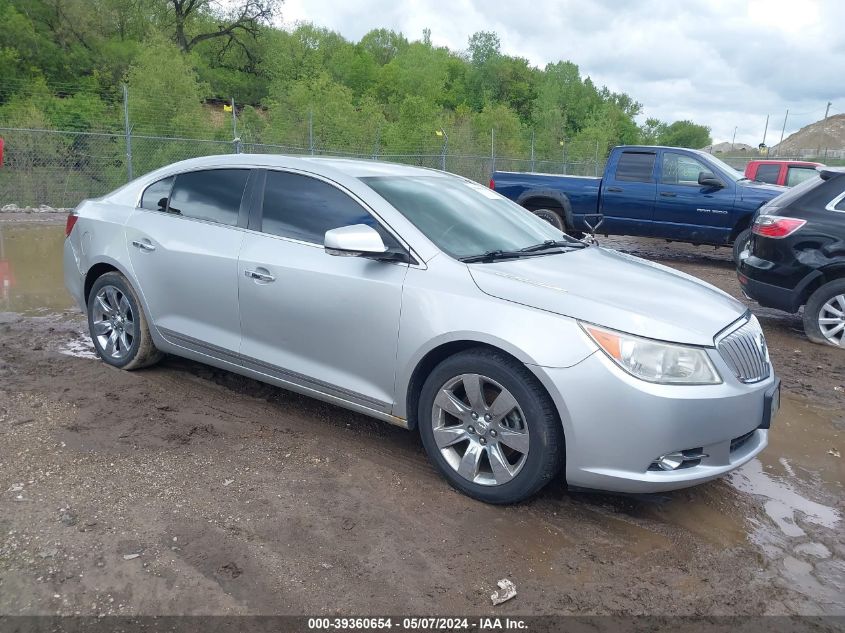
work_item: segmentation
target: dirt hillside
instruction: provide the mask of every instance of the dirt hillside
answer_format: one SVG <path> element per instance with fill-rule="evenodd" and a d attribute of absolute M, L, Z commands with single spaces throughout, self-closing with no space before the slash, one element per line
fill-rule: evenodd
<path fill-rule="evenodd" d="M 811 124 L 802 128 L 788 137 L 779 145 L 775 148 L 779 154 L 784 155 L 792 153 L 798 153 L 802 150 L 812 149 L 817 150 L 845 150 L 845 114 L 837 114 Z"/>

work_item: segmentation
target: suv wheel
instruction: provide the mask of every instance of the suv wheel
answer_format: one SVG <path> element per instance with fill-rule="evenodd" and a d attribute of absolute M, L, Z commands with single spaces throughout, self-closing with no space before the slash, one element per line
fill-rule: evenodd
<path fill-rule="evenodd" d="M 492 350 L 477 348 L 462 352 L 443 361 L 434 369 L 424 384 L 419 402 L 418 421 L 423 444 L 430 458 L 453 487 L 476 499 L 495 504 L 516 503 L 534 494 L 556 475 L 560 468 L 564 451 L 563 431 L 553 403 L 536 378 L 526 367 L 503 354 Z"/>
<path fill-rule="evenodd" d="M 733 244 L 733 259 L 735 264 L 738 266 L 741 260 L 741 255 L 746 249 L 750 241 L 751 235 L 752 233 L 750 227 L 740 232 L 737 236 Z"/>
<path fill-rule="evenodd" d="M 804 309 L 803 317 L 804 329 L 809 339 L 814 342 L 845 348 L 845 279 L 840 279 L 828 283 L 819 288 L 810 296 Z"/>
<path fill-rule="evenodd" d="M 89 329 L 96 351 L 102 360 L 115 367 L 131 370 L 148 366 L 160 360 L 162 354 L 154 346 L 143 311 L 134 291 L 124 276 L 116 272 L 111 272 L 103 275 L 96 280 L 90 292 L 87 309 Z"/>

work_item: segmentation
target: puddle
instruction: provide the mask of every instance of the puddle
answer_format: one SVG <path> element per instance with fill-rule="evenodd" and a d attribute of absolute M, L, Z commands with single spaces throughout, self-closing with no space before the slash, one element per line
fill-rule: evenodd
<path fill-rule="evenodd" d="M 29 315 L 35 315 L 64 310 L 72 307 L 73 303 L 63 284 L 62 257 L 64 237 L 64 226 L 59 224 L 0 224 L 0 312 L 13 312 Z"/>

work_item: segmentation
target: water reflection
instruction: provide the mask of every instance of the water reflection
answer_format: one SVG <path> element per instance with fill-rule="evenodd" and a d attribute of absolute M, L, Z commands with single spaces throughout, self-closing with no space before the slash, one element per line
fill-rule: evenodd
<path fill-rule="evenodd" d="M 62 253 L 64 237 L 64 227 L 59 224 L 0 224 L 0 311 L 34 314 L 59 311 L 72 307 L 73 303 L 63 285 L 62 262 Z"/>

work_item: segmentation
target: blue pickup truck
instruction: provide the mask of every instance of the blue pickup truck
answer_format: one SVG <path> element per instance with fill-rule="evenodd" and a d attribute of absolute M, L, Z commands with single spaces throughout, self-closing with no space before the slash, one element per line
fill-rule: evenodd
<path fill-rule="evenodd" d="M 753 216 L 760 206 L 784 192 L 786 188 L 752 181 L 713 155 L 690 149 L 648 146 L 618 146 L 611 151 L 603 177 L 583 177 L 497 171 L 492 175 L 491 187 L 563 230 L 576 234 L 586 231 L 601 215 L 603 219 L 598 232 L 607 235 L 625 235 L 653 237 L 696 244 L 739 245 L 747 241 Z"/>

